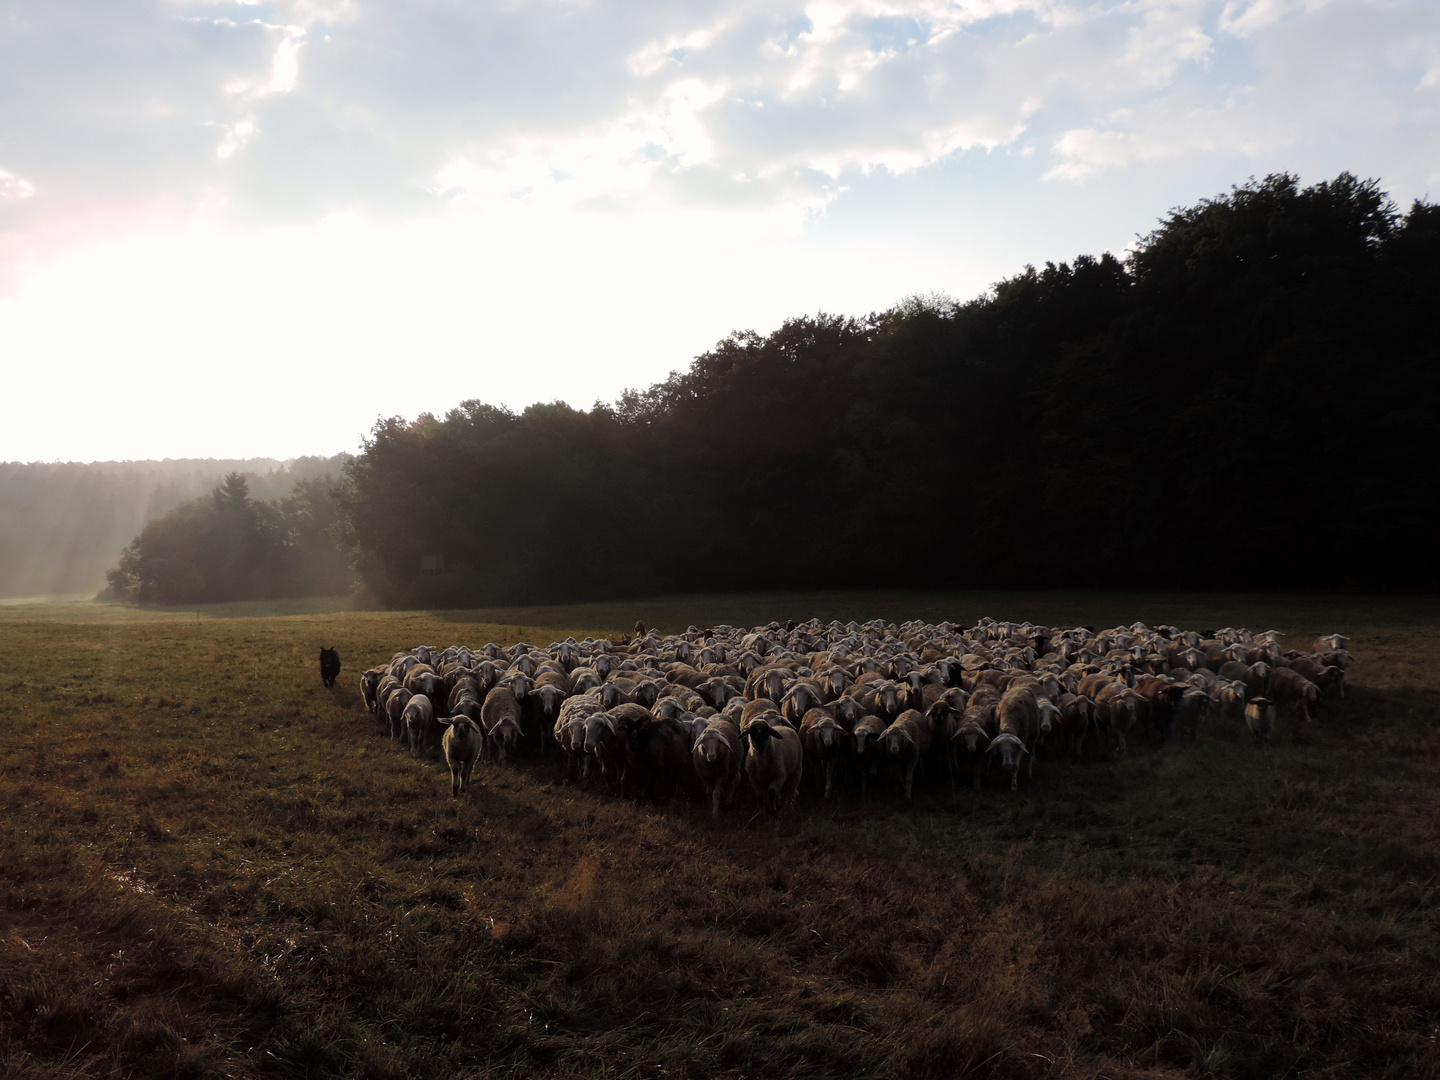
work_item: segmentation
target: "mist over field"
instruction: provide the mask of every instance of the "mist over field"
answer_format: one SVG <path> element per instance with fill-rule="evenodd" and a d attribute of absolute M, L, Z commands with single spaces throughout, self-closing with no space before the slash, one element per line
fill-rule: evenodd
<path fill-rule="evenodd" d="M 0 598 L 98 592 L 122 551 L 147 524 L 188 501 L 210 494 L 228 472 L 244 472 L 255 497 L 269 500 L 289 495 L 298 481 L 341 472 L 346 455 L 330 458 L 217 460 L 207 459 L 78 463 L 0 463 Z"/>

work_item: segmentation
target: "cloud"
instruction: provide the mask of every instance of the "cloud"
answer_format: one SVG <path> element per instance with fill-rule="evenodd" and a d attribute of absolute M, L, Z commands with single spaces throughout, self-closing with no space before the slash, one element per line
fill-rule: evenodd
<path fill-rule="evenodd" d="M 1279 131 L 1286 146 L 1321 137 L 1314 114 L 1338 105 L 1339 90 L 1383 107 L 1364 126 L 1413 127 L 1434 104 L 1396 92 L 1393 75 L 1406 68 L 1412 96 L 1437 89 L 1440 55 L 1433 7 L 1424 0 L 854 0 L 495 4 L 189 0 L 56 6 L 43 0 L 15 0 L 0 38 L 0 155 L 30 193 L 19 219 L 12 185 L 0 229 L 38 234 L 75 216 L 124 224 L 218 210 L 250 222 L 312 221 L 341 210 L 400 215 L 451 213 L 510 198 L 639 213 L 663 205 L 747 208 L 801 227 L 842 195 L 854 175 L 911 173 L 966 153 L 1035 152 L 1035 175 L 1076 182 L 1114 169 L 1220 151 L 1245 155 Z M 1322 110 L 1300 93 L 1295 68 L 1313 73 L 1339 64 L 1348 74 L 1319 80 Z M 1243 55 L 1246 79 L 1236 80 L 1225 56 Z M 1356 36 L 1342 27 L 1358 18 L 1373 25 Z"/>
<path fill-rule="evenodd" d="M 1272 159 L 1277 150 L 1293 155 L 1281 166 L 1301 170 L 1337 147 L 1349 149 L 1342 167 L 1384 176 L 1402 189 L 1422 185 L 1435 166 L 1425 160 L 1440 122 L 1440 97 L 1434 74 L 1440 55 L 1440 14 L 1429 4 L 1366 2 L 1362 0 L 1232 0 L 1221 9 L 1212 41 L 1232 50 L 1244 48 L 1248 78 L 1234 79 L 1192 63 L 1214 57 L 1214 48 L 1200 49 L 1200 33 L 1174 17 L 1182 5 L 1174 5 L 1165 19 L 1171 55 L 1182 62 L 1159 80 L 1162 89 L 1055 135 L 1046 179 L 1080 181 L 1111 171 L 1147 164 L 1224 155 L 1238 161 Z"/>
<path fill-rule="evenodd" d="M 16 202 L 34 196 L 34 185 L 24 179 L 0 168 L 0 203 L 7 202 Z"/>
<path fill-rule="evenodd" d="M 106 356 L 181 388 L 197 354 L 284 381 L 318 356 L 352 359 L 372 397 L 350 397 L 360 414 L 435 406 L 433 385 L 419 379 L 403 402 L 386 372 L 397 357 L 437 358 L 472 378 L 457 394 L 524 402 L 559 393 L 534 374 L 551 370 L 577 405 L 660 375 L 735 326 L 766 327 L 803 310 L 869 311 L 926 289 L 970 296 L 1026 263 L 1119 247 L 1168 208 L 1210 195 L 1247 176 L 1285 168 L 1314 181 L 1346 169 L 1381 178 L 1402 203 L 1440 185 L 1440 10 L 1432 0 L 387 0 L 7 0 L 0 18 L 0 351 L 42 373 L 71 362 L 104 386 Z M 652 315 L 642 334 L 625 312 L 639 303 Z M 91 403 L 102 419 L 114 393 Z"/>

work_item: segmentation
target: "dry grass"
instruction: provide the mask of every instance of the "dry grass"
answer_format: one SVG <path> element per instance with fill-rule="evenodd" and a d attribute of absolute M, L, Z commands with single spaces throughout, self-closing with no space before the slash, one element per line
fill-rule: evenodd
<path fill-rule="evenodd" d="M 1440 606 L 1425 601 L 1076 595 L 924 598 L 875 596 L 697 598 L 619 606 L 474 613 L 367 613 L 250 617 L 9 605 L 0 621 L 0 1073 L 29 1076 L 461 1076 L 477 1074 L 624 1076 L 1411 1076 L 1436 1074 L 1440 995 L 1437 923 Z M 645 620 L 658 625 L 873 613 L 969 619 L 984 614 L 1079 622 L 1158 621 L 1279 627 L 1306 641 L 1319 630 L 1351 631 L 1357 663 L 1351 699 L 1269 751 L 1222 732 L 1196 746 L 1141 747 L 1121 764 L 1041 762 L 1033 789 L 974 795 L 932 782 L 908 808 L 891 791 L 827 808 L 810 801 L 779 827 L 743 808 L 713 827 L 699 804 L 639 805 L 562 787 L 544 762 L 486 771 L 470 796 L 452 802 L 442 764 L 398 750 L 362 716 L 354 686 L 359 667 L 421 642 L 532 640 Z M 340 687 L 323 690 L 315 666 L 320 644 L 337 644 L 346 666 Z"/>

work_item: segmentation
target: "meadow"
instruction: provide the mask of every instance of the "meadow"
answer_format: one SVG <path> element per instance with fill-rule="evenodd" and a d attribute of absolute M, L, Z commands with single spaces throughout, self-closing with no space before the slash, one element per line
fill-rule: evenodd
<path fill-rule="evenodd" d="M 1086 593 L 820 594 L 679 597 L 612 605 L 436 612 L 349 612 L 341 600 L 150 610 L 75 602 L 0 603 L 0 1075 L 11 1077 L 879 1076 L 884 1077 L 1409 1077 L 1440 1074 L 1440 789 L 1440 603 L 1428 598 Z M 995 782 L 978 794 L 932 777 L 908 806 L 893 786 L 825 806 L 812 791 L 778 824 L 745 800 L 715 824 L 700 803 L 639 804 L 563 785 L 558 766 L 539 760 L 480 768 L 478 785 L 456 800 L 437 756 L 413 756 L 382 736 L 359 702 L 357 674 L 402 647 L 617 634 L 639 618 L 661 629 L 810 617 L 974 620 L 983 615 L 1060 624 L 1146 621 L 1281 630 L 1300 648 L 1321 631 L 1351 634 L 1350 692 L 1304 729 L 1283 720 L 1277 746 L 1261 749 L 1242 731 L 1209 731 L 1198 744 L 1135 741 L 1121 761 L 1042 759 L 1017 796 Z M 322 644 L 338 647 L 345 669 L 335 689 L 322 688 L 315 659 Z"/>

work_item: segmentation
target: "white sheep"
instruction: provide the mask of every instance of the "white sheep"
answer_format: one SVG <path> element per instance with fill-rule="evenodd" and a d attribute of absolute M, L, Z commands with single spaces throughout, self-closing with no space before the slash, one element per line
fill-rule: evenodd
<path fill-rule="evenodd" d="M 430 698 L 423 694 L 414 694 L 405 705 L 402 714 L 402 727 L 408 738 L 410 748 L 413 753 L 423 746 L 430 726 L 434 719 L 434 711 Z"/>
<path fill-rule="evenodd" d="M 441 722 L 447 725 L 442 741 L 444 756 L 451 773 L 452 783 L 452 797 L 458 796 L 464 789 L 469 780 L 483 743 L 483 736 L 478 725 L 467 717 L 459 716 Z"/>

